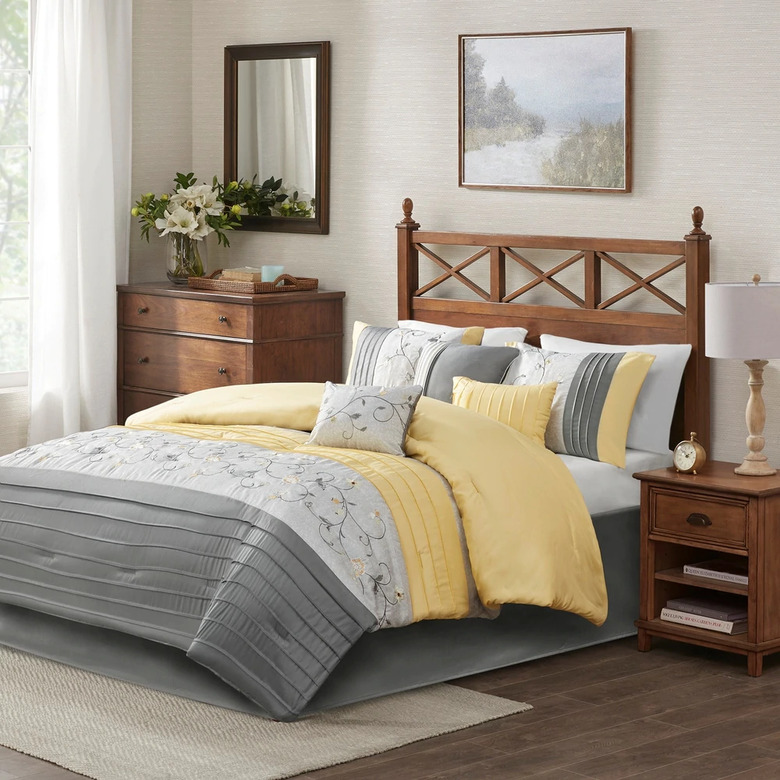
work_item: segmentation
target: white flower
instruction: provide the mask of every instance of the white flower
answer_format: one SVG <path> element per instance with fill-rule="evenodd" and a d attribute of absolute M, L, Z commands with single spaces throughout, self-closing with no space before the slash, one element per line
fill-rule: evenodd
<path fill-rule="evenodd" d="M 195 218 L 196 222 L 196 228 L 189 234 L 191 238 L 199 240 L 210 234 L 214 230 L 206 221 L 206 215 L 205 211 L 199 211 Z"/>
<path fill-rule="evenodd" d="M 203 201 L 201 207 L 206 214 L 218 216 L 222 211 L 225 205 L 218 198 L 218 194 L 217 190 L 209 188 L 203 197 Z M 203 185 L 207 187 L 209 185 Z"/>
<path fill-rule="evenodd" d="M 157 219 L 154 226 L 161 231 L 161 236 L 165 235 L 171 232 L 176 232 L 191 236 L 199 228 L 197 218 L 192 212 L 181 206 L 179 206 L 172 211 L 166 210 L 164 218 Z"/>
<path fill-rule="evenodd" d="M 170 201 L 174 206 L 184 205 L 187 209 L 203 208 L 207 198 L 211 198 L 214 191 L 208 184 L 202 184 L 180 189 L 171 196 Z"/>

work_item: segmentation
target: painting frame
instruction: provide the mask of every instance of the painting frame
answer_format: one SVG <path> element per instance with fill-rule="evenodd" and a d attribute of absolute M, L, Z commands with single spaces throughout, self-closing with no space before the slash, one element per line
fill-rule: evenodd
<path fill-rule="evenodd" d="M 581 30 L 459 35 L 459 187 L 479 189 L 630 193 L 632 188 L 631 101 L 632 27 L 617 27 Z"/>

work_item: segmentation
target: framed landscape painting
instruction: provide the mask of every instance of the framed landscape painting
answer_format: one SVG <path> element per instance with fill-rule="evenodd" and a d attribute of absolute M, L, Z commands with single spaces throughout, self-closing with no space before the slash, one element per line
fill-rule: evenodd
<path fill-rule="evenodd" d="M 459 92 L 459 171 L 461 187 L 481 188 L 622 192 L 631 192 L 630 91 L 631 27 L 577 31 L 459 36 L 460 87 Z"/>

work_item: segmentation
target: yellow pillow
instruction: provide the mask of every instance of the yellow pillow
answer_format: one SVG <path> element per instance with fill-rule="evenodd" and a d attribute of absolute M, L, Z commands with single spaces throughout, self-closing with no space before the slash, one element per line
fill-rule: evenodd
<path fill-rule="evenodd" d="M 552 403 L 557 387 L 557 381 L 539 385 L 504 385 L 479 382 L 465 377 L 455 377 L 453 381 L 452 403 L 479 413 L 503 423 L 517 430 L 544 446 L 545 432 L 550 415 Z"/>

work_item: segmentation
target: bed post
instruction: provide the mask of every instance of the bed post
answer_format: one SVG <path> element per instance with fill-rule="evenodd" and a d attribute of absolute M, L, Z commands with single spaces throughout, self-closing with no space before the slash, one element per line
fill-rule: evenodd
<path fill-rule="evenodd" d="M 419 288 L 419 280 L 418 265 L 419 255 L 413 241 L 413 232 L 421 227 L 412 217 L 413 201 L 409 198 L 405 198 L 402 204 L 404 218 L 396 225 L 398 232 L 397 274 L 398 286 L 398 319 L 413 319 L 412 300 L 414 294 Z"/>
<path fill-rule="evenodd" d="M 709 252 L 711 236 L 702 229 L 704 214 L 703 209 L 697 205 L 692 212 L 693 229 L 685 236 L 686 260 L 686 318 L 687 340 L 692 346 L 692 353 L 684 374 L 684 417 L 686 428 L 683 435 L 687 436 L 692 431 L 696 431 L 697 437 L 705 447 L 710 447 L 710 395 L 709 362 L 704 353 L 704 284 L 709 281 Z"/>

